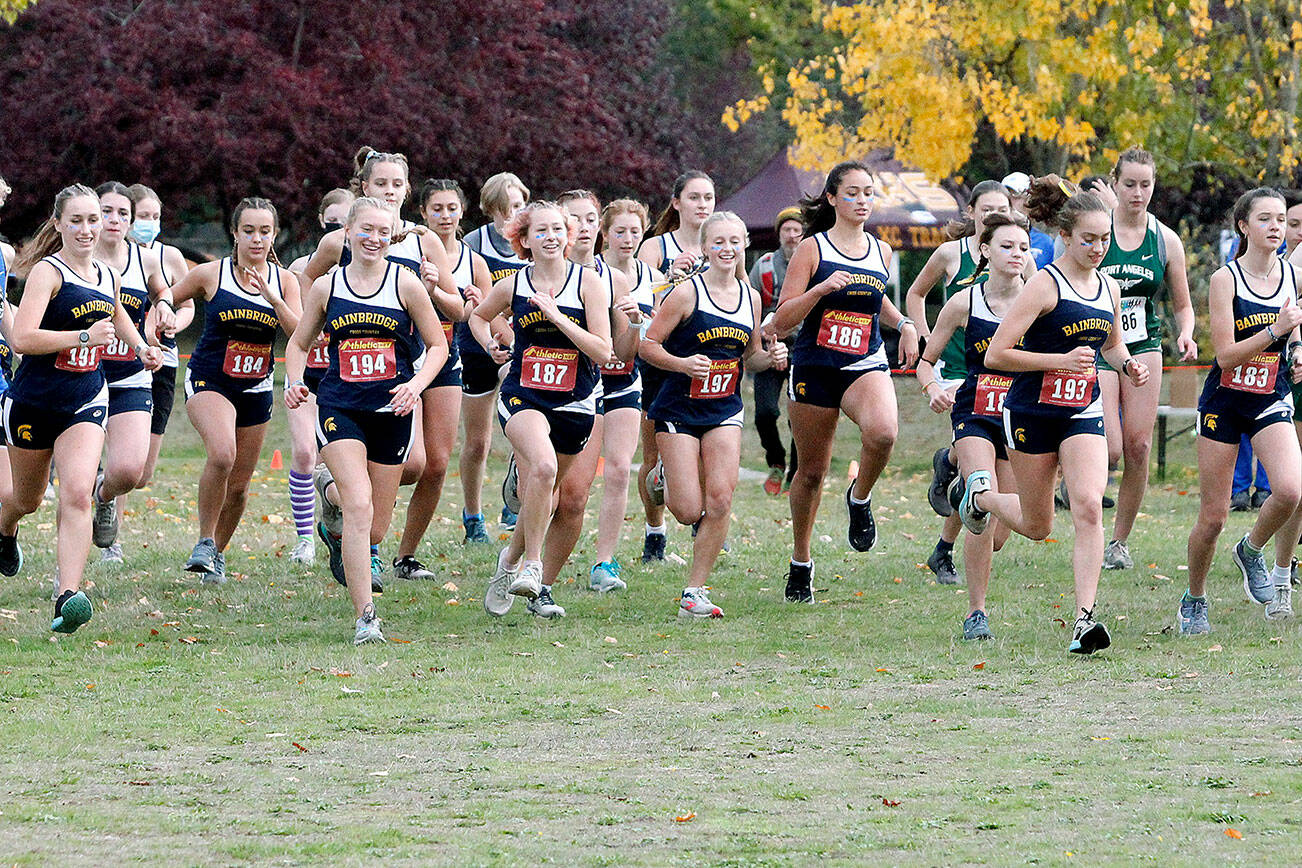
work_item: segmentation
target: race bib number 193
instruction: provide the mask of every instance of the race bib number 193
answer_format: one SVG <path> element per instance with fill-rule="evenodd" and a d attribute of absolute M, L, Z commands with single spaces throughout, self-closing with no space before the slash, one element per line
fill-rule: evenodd
<path fill-rule="evenodd" d="M 1096 379 L 1096 372 L 1092 370 L 1088 373 L 1083 373 L 1060 370 L 1044 371 L 1042 379 L 1042 387 L 1039 399 L 1041 403 L 1074 408 L 1083 408 L 1089 405 L 1093 392 L 1093 385 Z"/>

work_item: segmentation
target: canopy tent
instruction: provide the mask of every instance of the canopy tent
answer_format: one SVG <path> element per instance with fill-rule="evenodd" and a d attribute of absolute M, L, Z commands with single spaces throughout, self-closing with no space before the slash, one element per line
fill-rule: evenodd
<path fill-rule="evenodd" d="M 950 193 L 928 180 L 925 175 L 896 161 L 887 150 L 875 152 L 864 159 L 877 183 L 873 209 L 868 225 L 872 232 L 896 250 L 934 249 L 947 240 L 943 230 L 946 222 L 959 216 L 959 205 Z M 752 235 L 752 246 L 759 250 L 777 245 L 772 223 L 779 211 L 798 202 L 802 196 L 817 193 L 824 183 L 825 173 L 798 169 L 790 162 L 790 148 L 784 148 L 751 179 L 726 199 L 719 207 L 736 213 L 743 219 Z"/>

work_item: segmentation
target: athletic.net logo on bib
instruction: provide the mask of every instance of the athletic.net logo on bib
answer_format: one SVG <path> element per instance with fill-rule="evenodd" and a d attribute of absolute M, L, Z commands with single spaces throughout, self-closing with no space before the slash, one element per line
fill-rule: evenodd
<path fill-rule="evenodd" d="M 739 368 L 739 359 L 727 359 L 725 360 L 711 360 L 709 372 L 704 379 L 691 378 L 690 397 L 694 399 L 715 399 L 730 396 L 736 390 Z"/>
<path fill-rule="evenodd" d="M 834 351 L 851 354 L 865 354 L 868 349 L 873 319 L 871 314 L 836 310 L 828 310 L 822 315 L 816 345 Z"/>
<path fill-rule="evenodd" d="M 533 346 L 525 349 L 522 357 L 521 376 L 521 385 L 528 388 L 547 391 L 572 391 L 576 385 L 579 353 L 577 349 L 550 348 Z"/>

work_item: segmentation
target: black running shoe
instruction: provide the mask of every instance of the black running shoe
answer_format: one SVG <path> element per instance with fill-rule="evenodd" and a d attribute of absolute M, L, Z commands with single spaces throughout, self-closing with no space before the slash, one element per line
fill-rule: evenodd
<path fill-rule="evenodd" d="M 12 537 L 0 534 L 0 574 L 12 577 L 20 571 L 23 565 L 23 554 L 15 533 Z"/>
<path fill-rule="evenodd" d="M 784 598 L 787 602 L 812 604 L 814 601 L 812 583 L 814 568 L 812 563 L 806 566 L 790 563 Z"/>
<path fill-rule="evenodd" d="M 958 468 L 950 463 L 949 448 L 946 447 L 936 450 L 933 456 L 933 477 L 928 490 L 928 501 L 935 512 L 942 517 L 948 517 L 953 514 L 953 508 L 946 496 L 949 485 L 958 475 Z"/>
<path fill-rule="evenodd" d="M 419 580 L 434 579 L 437 575 L 427 568 L 416 558 L 412 555 L 407 555 L 393 560 L 393 576 L 398 579 Z"/>
<path fill-rule="evenodd" d="M 952 550 L 942 551 L 939 547 L 935 547 L 925 565 L 934 573 L 938 584 L 947 585 L 958 585 L 959 579 L 952 556 Z"/>
<path fill-rule="evenodd" d="M 871 507 L 871 495 L 868 502 L 863 504 L 856 504 L 852 502 L 853 482 L 845 492 L 845 499 L 849 515 L 848 540 L 851 547 L 855 550 L 861 552 L 866 552 L 872 549 L 877 539 L 877 533 Z"/>
<path fill-rule="evenodd" d="M 347 587 L 342 558 L 342 548 L 341 539 L 330 532 L 322 520 L 317 525 L 318 535 L 326 545 L 329 556 L 329 568 L 333 577 L 338 584 Z"/>
<path fill-rule="evenodd" d="M 666 550 L 666 535 L 662 533 L 651 533 L 644 536 L 644 547 L 641 559 L 643 563 L 654 561 L 664 561 Z"/>

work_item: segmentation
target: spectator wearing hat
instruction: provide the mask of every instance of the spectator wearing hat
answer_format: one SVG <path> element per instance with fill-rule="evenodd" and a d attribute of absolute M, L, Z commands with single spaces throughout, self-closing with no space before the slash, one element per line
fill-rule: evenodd
<path fill-rule="evenodd" d="M 779 398 L 784 388 L 788 372 L 784 365 L 783 369 L 771 368 L 756 373 L 754 378 L 755 422 L 770 473 L 763 486 L 769 495 L 777 495 L 788 488 L 798 465 L 793 442 L 789 462 L 778 427 L 780 415 Z M 765 342 L 775 339 L 772 320 L 789 261 L 804 234 L 799 207 L 792 206 L 779 211 L 774 224 L 780 245 L 777 250 L 763 255 L 754 264 L 749 275 L 752 286 L 760 292 L 762 304 L 762 331 Z"/>

